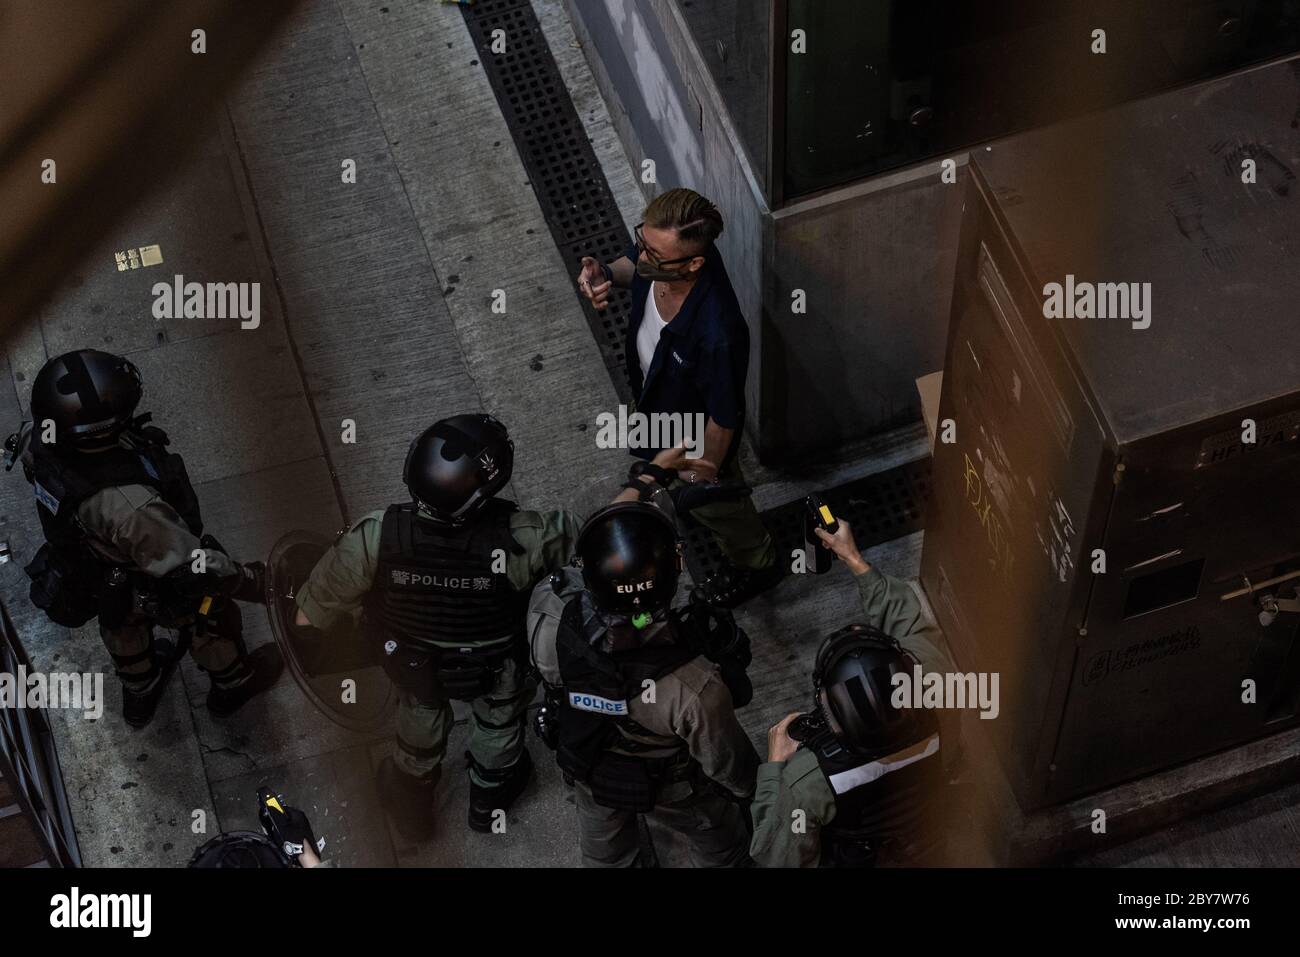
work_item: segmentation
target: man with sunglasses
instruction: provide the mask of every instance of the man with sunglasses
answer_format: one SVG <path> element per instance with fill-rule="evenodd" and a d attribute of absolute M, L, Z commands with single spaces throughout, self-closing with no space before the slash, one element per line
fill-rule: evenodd
<path fill-rule="evenodd" d="M 702 414 L 706 425 L 699 465 L 680 470 L 680 480 L 689 483 L 724 483 L 733 488 L 744 483 L 736 456 L 745 413 L 744 392 L 749 356 L 749 331 L 714 241 L 724 230 L 718 207 L 691 189 L 679 188 L 667 191 L 648 204 L 644 222 L 634 229 L 636 244 L 610 265 L 585 256 L 577 281 L 581 292 L 598 310 L 605 309 L 613 285 L 630 289 L 633 299 L 625 347 L 628 378 L 639 414 Z M 748 496 L 728 496 L 693 510 L 692 516 L 711 531 L 729 563 L 702 587 L 711 603 L 732 608 L 775 583 L 780 576 L 774 544 Z M 640 447 L 632 453 L 649 461 L 660 449 Z"/>

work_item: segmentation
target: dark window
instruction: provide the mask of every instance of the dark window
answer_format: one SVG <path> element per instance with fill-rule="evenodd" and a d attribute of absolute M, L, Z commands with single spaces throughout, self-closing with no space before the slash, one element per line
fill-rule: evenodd
<path fill-rule="evenodd" d="M 785 192 L 788 197 L 844 183 L 902 165 L 962 151 L 972 145 L 1229 72 L 1243 65 L 1300 50 L 1300 5 L 1291 0 L 1003 0 L 773 0 L 786 5 L 789 31 L 799 31 L 807 52 L 793 52 L 791 36 L 778 38 L 786 72 Z M 1105 30 L 1105 54 L 1093 53 L 1094 30 Z"/>
<path fill-rule="evenodd" d="M 1197 597 L 1204 559 L 1198 559 L 1153 572 L 1134 579 L 1130 582 L 1124 608 L 1125 619 L 1171 606 Z"/>

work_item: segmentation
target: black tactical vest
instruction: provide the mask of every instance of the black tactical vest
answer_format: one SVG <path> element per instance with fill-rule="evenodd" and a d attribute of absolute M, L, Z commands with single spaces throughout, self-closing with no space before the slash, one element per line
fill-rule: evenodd
<path fill-rule="evenodd" d="M 643 680 L 658 679 L 701 654 L 693 643 L 684 641 L 675 619 L 664 624 L 674 640 L 640 645 L 623 652 L 608 653 L 601 648 L 607 630 L 584 592 L 566 604 L 556 635 L 556 649 L 566 706 L 560 719 L 556 759 L 563 772 L 590 784 L 595 800 L 606 807 L 643 812 L 653 809 L 658 785 L 666 771 L 685 749 L 685 742 L 678 742 L 669 756 L 661 748 L 641 744 L 623 734 L 623 730 L 649 735 L 629 715 L 629 701 L 643 693 Z M 656 751 L 655 757 L 637 757 L 636 750 Z"/>
<path fill-rule="evenodd" d="M 836 813 L 833 821 L 822 829 L 822 866 L 852 867 L 873 865 L 884 848 L 888 848 L 890 860 L 901 861 L 926 852 L 935 839 L 933 821 L 943 784 L 937 721 L 929 711 L 923 714 L 930 734 L 915 745 L 881 758 L 869 759 L 841 747 L 829 730 L 824 730 L 805 744 L 813 751 L 835 797 Z M 916 759 L 886 772 L 891 763 L 901 763 L 912 757 Z"/>
<path fill-rule="evenodd" d="M 383 517 L 376 577 L 367 601 L 367 614 L 385 638 L 401 645 L 437 651 L 448 646 L 469 648 L 491 645 L 504 645 L 524 639 L 528 592 L 515 592 L 506 574 L 492 572 L 493 554 L 498 548 L 508 553 L 521 551 L 510 532 L 510 515 L 518 509 L 512 502 L 491 498 L 473 520 L 462 527 L 443 525 L 418 517 L 415 504 L 391 505 Z"/>
<path fill-rule="evenodd" d="M 180 456 L 166 450 L 170 440 L 160 428 L 144 425 L 149 416 L 141 416 L 125 431 L 118 446 L 102 452 L 88 453 L 45 445 L 33 439 L 31 448 L 33 464 L 27 477 L 32 482 L 37 501 L 37 509 L 47 541 L 61 551 L 80 552 L 85 548 L 86 536 L 77 519 L 77 510 L 84 501 L 102 489 L 130 485 L 141 485 L 155 490 L 178 514 L 196 536 L 203 534 L 198 500 Z"/>

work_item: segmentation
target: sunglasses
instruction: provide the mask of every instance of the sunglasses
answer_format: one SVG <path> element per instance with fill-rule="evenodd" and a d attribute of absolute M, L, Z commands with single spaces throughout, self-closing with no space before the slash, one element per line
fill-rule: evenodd
<path fill-rule="evenodd" d="M 657 268 L 685 264 L 696 258 L 695 255 L 666 260 L 661 260 L 647 247 L 642 230 L 644 223 L 639 223 L 634 228 L 634 239 L 639 252 L 645 254 L 649 262 Z"/>

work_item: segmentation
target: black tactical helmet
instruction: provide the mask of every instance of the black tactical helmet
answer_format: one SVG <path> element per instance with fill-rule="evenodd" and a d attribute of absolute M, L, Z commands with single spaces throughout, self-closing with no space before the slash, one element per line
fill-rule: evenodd
<path fill-rule="evenodd" d="M 35 434 L 39 435 L 46 420 L 54 421 L 56 443 L 75 446 L 94 445 L 113 438 L 131 419 L 142 395 L 142 379 L 136 366 L 125 358 L 96 350 L 85 349 L 67 353 L 49 360 L 37 374 L 32 388 L 31 405 Z"/>
<path fill-rule="evenodd" d="M 681 564 L 676 527 L 672 518 L 650 503 L 624 502 L 607 506 L 594 513 L 583 526 L 576 545 L 576 554 L 581 560 L 584 583 L 596 607 L 605 613 L 622 615 L 653 614 L 668 607 L 676 593 Z"/>
<path fill-rule="evenodd" d="M 249 831 L 238 831 L 219 834 L 196 850 L 188 866 L 192 868 L 268 868 L 272 869 L 287 868 L 293 865 L 283 852 L 265 835 Z"/>
<path fill-rule="evenodd" d="M 404 464 L 403 479 L 417 505 L 436 519 L 459 525 L 509 482 L 513 465 L 513 445 L 504 426 L 492 416 L 480 414 L 454 416 L 435 423 L 412 442 Z"/>
<path fill-rule="evenodd" d="M 911 676 L 917 660 L 894 639 L 869 625 L 855 624 L 839 630 L 825 639 L 817 655 L 813 676 L 817 709 L 840 744 L 854 751 L 887 753 L 916 742 L 926 736 L 923 715 L 913 708 L 895 709 L 891 703 L 893 674 L 902 672 Z"/>

